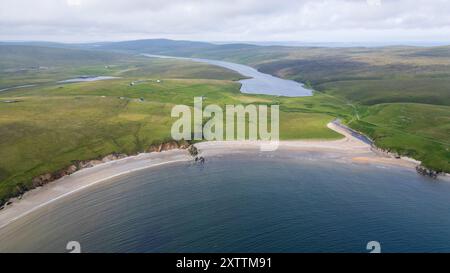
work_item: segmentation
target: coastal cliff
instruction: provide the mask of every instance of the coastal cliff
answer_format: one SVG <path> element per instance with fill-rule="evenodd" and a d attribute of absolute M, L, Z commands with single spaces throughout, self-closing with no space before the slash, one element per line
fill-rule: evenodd
<path fill-rule="evenodd" d="M 432 178 L 437 179 L 441 175 L 446 175 L 446 173 L 423 165 L 423 163 L 417 160 L 411 158 L 407 155 L 404 155 L 399 152 L 393 150 L 380 148 L 376 144 L 376 140 L 372 139 L 362 132 L 352 128 L 346 125 L 342 124 L 339 119 L 335 119 L 332 123 L 347 131 L 348 133 L 371 146 L 371 151 L 380 156 L 391 158 L 402 159 L 407 160 L 413 162 L 417 164 L 415 168 L 418 174 Z"/>
<path fill-rule="evenodd" d="M 47 173 L 34 177 L 29 185 L 26 185 L 22 183 L 17 185 L 16 190 L 16 194 L 0 200 L 0 210 L 11 203 L 11 199 L 16 198 L 20 199 L 23 194 L 28 191 L 45 185 L 61 178 L 72 174 L 80 170 L 93 167 L 100 164 L 125 158 L 129 156 L 137 155 L 138 153 L 131 154 L 117 153 L 113 153 L 108 155 L 94 159 L 88 160 L 76 160 L 70 165 L 62 169 L 52 172 Z M 195 155 L 190 151 L 197 151 L 197 149 L 187 141 L 169 141 L 158 144 L 154 144 L 145 149 L 145 153 L 161 152 L 176 149 L 188 149 L 189 153 L 195 158 Z"/>
<path fill-rule="evenodd" d="M 404 156 L 396 152 L 384 149 L 378 147 L 373 144 L 371 150 L 375 153 L 382 156 L 394 158 L 399 159 L 406 159 L 412 161 L 413 161 L 417 164 L 415 168 L 418 174 L 435 179 L 436 179 L 441 175 L 446 175 L 445 173 L 440 171 L 429 168 L 425 166 L 419 161 Z"/>

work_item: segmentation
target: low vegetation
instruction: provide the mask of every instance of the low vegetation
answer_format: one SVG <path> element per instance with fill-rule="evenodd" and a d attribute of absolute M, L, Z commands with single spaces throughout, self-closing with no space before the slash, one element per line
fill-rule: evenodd
<path fill-rule="evenodd" d="M 206 104 L 280 104 L 281 139 L 336 139 L 342 137 L 327 128 L 326 124 L 337 117 L 352 127 L 370 136 L 379 147 L 421 160 L 425 166 L 440 171 L 450 172 L 449 138 L 450 134 L 450 59 L 449 48 L 382 48 L 376 49 L 354 48 L 333 49 L 313 48 L 263 47 L 244 45 L 224 45 L 218 46 L 202 43 L 190 44 L 186 42 L 169 47 L 171 41 L 161 40 L 155 43 L 148 42 L 103 45 L 100 49 L 93 45 L 78 45 L 74 48 L 55 48 L 21 45 L 0 45 L 0 95 L 0 203 L 19 193 L 22 188 L 29 186 L 33 177 L 69 166 L 74 161 L 96 158 L 113 153 L 131 154 L 146 150 L 150 145 L 168 140 L 172 123 L 169 112 L 175 104 L 193 105 L 193 96 L 203 96 Z M 306 83 L 317 90 L 313 97 L 291 98 L 242 94 L 236 81 L 241 75 L 219 67 L 178 60 L 152 59 L 137 55 L 142 52 L 160 54 L 205 57 L 249 64 L 265 72 Z M 114 76 L 118 79 L 93 82 L 61 84 L 57 81 L 78 77 L 83 75 Z M 3 89 L 31 84 L 36 86 L 7 90 Z"/>
<path fill-rule="evenodd" d="M 128 61 L 120 59 L 69 68 L 61 64 L 53 76 L 47 78 L 48 71 L 33 70 L 25 74 L 11 72 L 9 76 L 2 75 L 2 80 L 9 81 L 17 77 L 13 85 L 29 84 L 34 79 L 46 78 L 46 82 L 32 87 L 0 91 L 0 199 L 4 202 L 8 197 L 17 195 L 24 188 L 28 188 L 33 177 L 65 168 L 77 161 L 98 158 L 112 153 L 131 154 L 144 151 L 153 144 L 170 140 L 170 129 L 174 120 L 170 115 L 172 107 L 176 104 L 192 105 L 194 96 L 205 98 L 204 104 L 281 104 L 281 138 L 286 139 L 313 138 L 334 139 L 342 137 L 327 128 L 326 124 L 347 107 L 334 107 L 325 96 L 320 95 L 303 99 L 278 98 L 271 96 L 243 94 L 239 92 L 240 84 L 236 82 L 241 76 L 231 71 L 209 65 L 175 60 L 164 60 L 134 57 Z M 57 83 L 58 80 L 71 78 L 86 74 L 93 75 L 110 75 L 122 77 L 117 79 L 91 82 L 64 84 Z"/>

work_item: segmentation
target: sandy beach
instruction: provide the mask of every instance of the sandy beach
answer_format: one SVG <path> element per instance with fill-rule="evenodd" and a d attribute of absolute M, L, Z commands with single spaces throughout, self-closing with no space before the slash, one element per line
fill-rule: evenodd
<path fill-rule="evenodd" d="M 158 153 L 148 153 L 100 164 L 93 167 L 84 169 L 26 193 L 20 199 L 16 199 L 0 212 L 0 229 L 8 224 L 53 202 L 97 184 L 122 175 L 139 170 L 150 168 L 172 163 L 192 161 L 193 159 L 186 150 L 177 149 Z M 393 165 L 413 169 L 419 162 L 406 158 L 399 159 L 387 157 L 373 152 L 370 145 L 356 138 L 343 128 L 330 122 L 327 127 L 345 136 L 341 139 L 332 141 L 316 140 L 294 141 L 279 141 L 279 149 L 300 152 L 314 152 L 347 162 L 359 164 L 376 164 Z M 238 154 L 253 151 L 259 151 L 261 142 L 255 141 L 215 141 L 211 142 L 204 142 L 196 144 L 201 156 L 206 158 L 217 155 L 232 153 Z"/>
<path fill-rule="evenodd" d="M 343 135 L 343 139 L 328 141 L 330 140 L 280 141 L 278 149 L 300 152 L 304 151 L 313 152 L 329 155 L 330 158 L 338 158 L 343 161 L 365 164 L 382 164 L 399 166 L 414 169 L 420 162 L 410 158 L 404 157 L 400 159 L 379 154 L 374 152 L 371 146 L 350 134 L 347 130 L 333 123 L 329 123 L 327 127 Z M 203 142 L 195 145 L 201 151 L 200 155 L 206 157 L 228 153 L 240 153 L 252 150 L 259 150 L 262 142 L 258 141 L 215 141 L 211 142 Z"/>
<path fill-rule="evenodd" d="M 129 157 L 97 165 L 93 167 L 80 170 L 69 176 L 66 176 L 43 186 L 27 192 L 23 195 L 21 199 L 14 199 L 12 203 L 4 209 L 0 211 L 0 229 L 10 223 L 26 215 L 55 201 L 107 180 L 136 171 L 148 168 L 179 162 L 193 160 L 186 150 L 172 150 L 158 153 L 147 153 Z"/>

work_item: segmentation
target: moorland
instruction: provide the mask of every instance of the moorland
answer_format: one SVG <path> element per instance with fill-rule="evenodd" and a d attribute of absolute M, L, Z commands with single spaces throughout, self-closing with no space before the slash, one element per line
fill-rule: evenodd
<path fill-rule="evenodd" d="M 280 104 L 280 136 L 283 140 L 306 139 L 332 140 L 343 137 L 326 127 L 328 123 L 337 118 L 350 127 L 367 135 L 382 149 L 420 160 L 425 167 L 444 172 L 450 172 L 450 47 L 431 47 L 330 48 L 310 47 L 259 46 L 244 44 L 218 45 L 198 42 L 159 40 L 136 41 L 94 44 L 23 43 L 0 43 L 0 154 L 0 204 L 31 187 L 33 177 L 64 168 L 76 161 L 98 158 L 113 153 L 133 154 L 146 151 L 149 146 L 170 140 L 170 130 L 173 120 L 170 116 L 171 108 L 177 104 L 192 105 L 194 96 L 206 97 L 205 104 Z M 314 90 L 314 96 L 293 98 L 246 94 L 239 92 L 241 75 L 224 68 L 183 60 L 148 58 L 140 53 L 217 59 L 250 65 L 265 73 L 305 83 Z M 109 80 L 63 84 L 59 81 L 86 75 L 118 77 Z"/>

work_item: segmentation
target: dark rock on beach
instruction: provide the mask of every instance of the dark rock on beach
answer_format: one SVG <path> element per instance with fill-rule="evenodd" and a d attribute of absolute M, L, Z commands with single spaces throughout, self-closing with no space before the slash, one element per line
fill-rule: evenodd
<path fill-rule="evenodd" d="M 195 162 L 198 163 L 203 164 L 205 162 L 205 158 L 201 156 L 199 157 L 195 157 Z"/>
<path fill-rule="evenodd" d="M 188 148 L 188 153 L 189 151 L 190 155 L 194 157 L 198 155 L 199 151 L 198 150 L 194 145 L 190 145 Z"/>
<path fill-rule="evenodd" d="M 430 177 L 436 179 L 440 173 L 434 170 L 429 169 L 423 166 L 420 165 L 416 167 L 416 169 L 417 173 L 421 174 L 421 175 Z"/>

